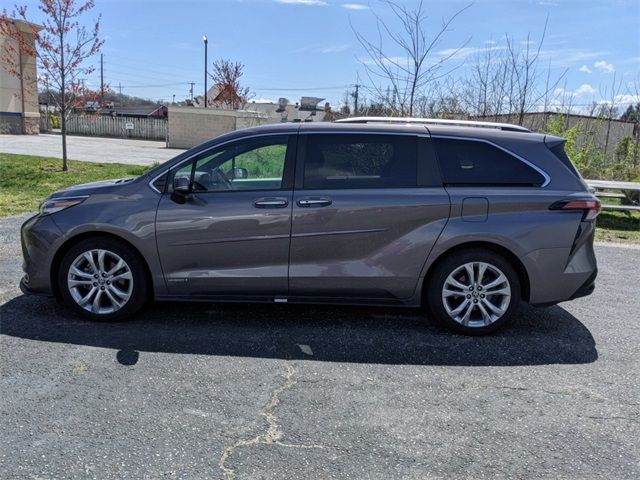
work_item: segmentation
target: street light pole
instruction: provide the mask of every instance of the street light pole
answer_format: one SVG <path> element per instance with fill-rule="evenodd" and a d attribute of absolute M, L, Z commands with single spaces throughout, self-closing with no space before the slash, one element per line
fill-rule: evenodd
<path fill-rule="evenodd" d="M 204 46 L 204 53 L 205 57 L 204 62 L 205 62 L 204 77 L 204 108 L 207 108 L 207 64 L 208 60 L 207 59 L 207 55 L 208 41 L 207 36 L 203 36 Z"/>

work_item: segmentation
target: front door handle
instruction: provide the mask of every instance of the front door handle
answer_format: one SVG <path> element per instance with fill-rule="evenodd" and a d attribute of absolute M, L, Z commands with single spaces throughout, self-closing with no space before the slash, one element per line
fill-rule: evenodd
<path fill-rule="evenodd" d="M 328 206 L 332 204 L 332 200 L 328 198 L 324 197 L 310 197 L 306 198 L 300 199 L 296 202 L 298 206 L 307 208 L 312 207 L 323 207 Z"/>
<path fill-rule="evenodd" d="M 278 197 L 272 197 L 268 198 L 264 198 L 258 199 L 253 202 L 254 207 L 259 208 L 285 208 L 289 203 L 287 199 Z"/>

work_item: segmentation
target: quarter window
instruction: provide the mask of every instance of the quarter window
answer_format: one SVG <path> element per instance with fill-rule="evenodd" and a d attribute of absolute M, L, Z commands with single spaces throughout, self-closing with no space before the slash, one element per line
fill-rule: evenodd
<path fill-rule="evenodd" d="M 543 184 L 545 179 L 542 175 L 530 166 L 512 155 L 488 143 L 477 141 L 434 138 L 434 143 L 440 165 L 444 183 L 451 185 L 459 184 L 464 185 L 491 185 L 514 186 L 539 186 Z"/>
<path fill-rule="evenodd" d="M 417 138 L 410 136 L 378 135 L 351 135 L 343 134 L 337 135 L 308 135 L 306 146 L 303 186 L 307 189 L 389 188 L 413 187 L 417 186 Z"/>

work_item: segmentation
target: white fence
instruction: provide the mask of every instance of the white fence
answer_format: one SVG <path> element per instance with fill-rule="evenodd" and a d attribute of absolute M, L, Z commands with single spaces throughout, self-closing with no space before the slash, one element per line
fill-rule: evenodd
<path fill-rule="evenodd" d="M 66 122 L 67 133 L 72 134 L 94 136 L 143 139 L 156 140 L 166 140 L 168 123 L 166 119 L 150 118 L 124 117 L 99 116 L 95 115 L 71 115 Z"/>

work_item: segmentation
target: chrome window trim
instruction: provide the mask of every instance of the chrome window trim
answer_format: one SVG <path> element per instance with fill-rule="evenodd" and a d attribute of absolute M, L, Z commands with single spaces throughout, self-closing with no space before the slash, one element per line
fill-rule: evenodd
<path fill-rule="evenodd" d="M 438 138 L 468 141 L 484 142 L 497 148 L 512 156 L 530 167 L 537 172 L 542 175 L 545 180 L 543 184 L 539 188 L 544 188 L 552 181 L 546 171 L 512 151 L 498 144 L 486 139 L 475 137 L 466 137 L 443 135 L 431 135 L 431 138 Z"/>
<path fill-rule="evenodd" d="M 167 170 L 164 170 L 159 174 L 152 178 L 148 183 L 149 188 L 154 191 L 161 195 L 164 193 L 162 192 L 161 192 L 155 187 L 154 183 L 157 179 L 166 174 L 169 172 L 169 169 L 165 169 Z"/>
<path fill-rule="evenodd" d="M 226 145 L 241 140 L 270 136 L 295 135 L 334 135 L 338 134 L 353 135 L 382 135 L 409 136 L 425 138 L 438 138 L 467 141 L 483 142 L 499 149 L 512 156 L 530 167 L 543 176 L 546 181 L 538 188 L 543 188 L 549 185 L 551 181 L 550 176 L 541 168 L 512 151 L 504 147 L 489 140 L 477 137 L 470 137 L 430 134 L 428 131 L 424 133 L 415 132 L 359 131 L 346 131 L 316 130 L 311 129 L 307 130 L 296 130 L 289 133 L 273 133 L 255 134 L 227 140 L 221 143 L 216 144 L 206 149 L 199 150 L 181 161 L 173 165 L 151 179 L 148 186 L 155 192 L 163 194 L 152 184 L 161 176 L 181 166 L 206 151 Z"/>

